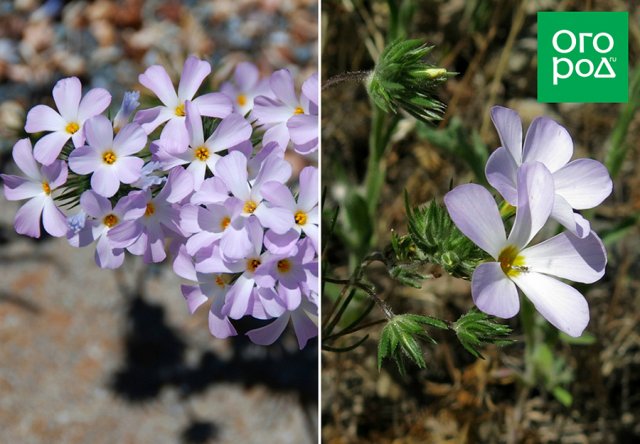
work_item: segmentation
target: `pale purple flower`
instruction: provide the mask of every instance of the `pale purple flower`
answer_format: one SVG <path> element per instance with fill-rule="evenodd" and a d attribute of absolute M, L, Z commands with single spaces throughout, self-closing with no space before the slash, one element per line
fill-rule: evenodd
<path fill-rule="evenodd" d="M 16 232 L 32 237 L 39 238 L 41 233 L 40 228 L 41 218 L 45 230 L 51 235 L 57 237 L 64 236 L 68 229 L 66 217 L 55 204 L 52 195 L 55 190 L 66 182 L 68 173 L 67 166 L 64 161 L 58 160 L 40 168 L 34 158 L 30 140 L 26 138 L 18 141 L 13 148 L 13 158 L 16 164 L 26 177 L 4 174 L 0 175 L 3 180 L 5 197 L 9 200 L 20 200 L 29 199 L 16 213 L 14 223 Z"/>
<path fill-rule="evenodd" d="M 470 239 L 490 255 L 495 261 L 483 263 L 477 267 L 472 276 L 472 297 L 478 308 L 488 314 L 504 318 L 512 317 L 519 312 L 519 299 L 516 286 L 526 295 L 543 317 L 560 330 L 573 337 L 579 337 L 589 322 L 589 309 L 585 298 L 574 288 L 551 276 L 583 283 L 593 283 L 603 276 L 607 259 L 603 244 L 594 232 L 583 238 L 579 238 L 568 232 L 563 233 L 534 246 L 526 247 L 546 222 L 553 208 L 554 180 L 552 175 L 544 165 L 536 161 L 525 162 L 517 171 L 518 204 L 514 225 L 507 239 L 497 205 L 491 195 L 485 188 L 475 184 L 460 185 L 445 195 L 445 204 L 454 223 Z"/>
<path fill-rule="evenodd" d="M 287 125 L 292 117 L 300 115 L 309 114 L 311 104 L 304 94 L 300 99 L 296 95 L 293 78 L 289 70 L 283 69 L 273 73 L 270 78 L 270 86 L 276 98 L 261 96 L 255 97 L 253 115 L 257 118 L 259 124 L 264 125 L 267 129 L 263 137 L 263 145 L 276 141 L 281 150 L 285 150 L 291 137 L 289 129 Z M 305 128 L 296 128 L 303 139 L 302 134 L 308 135 Z M 316 129 L 315 137 L 318 138 Z M 315 110 L 317 115 L 317 106 Z"/>
<path fill-rule="evenodd" d="M 101 88 L 92 89 L 82 98 L 81 84 L 78 78 L 70 77 L 58 81 L 53 89 L 53 96 L 58 112 L 46 105 L 38 105 L 31 109 L 26 118 L 25 131 L 29 133 L 36 133 L 45 131 L 50 132 L 37 141 L 34 148 L 34 156 L 37 161 L 45 165 L 51 164 L 57 158 L 66 142 L 72 138 L 75 147 L 81 147 L 84 143 L 85 137 L 83 127 L 86 120 L 103 112 L 110 104 L 111 96 L 107 91 Z"/>
<path fill-rule="evenodd" d="M 189 139 L 184 145 L 188 144 L 188 148 L 184 151 L 179 148 L 182 144 L 178 142 L 178 147 L 174 148 L 175 140 L 162 140 L 155 142 L 158 148 L 155 155 L 162 163 L 165 170 L 180 165 L 188 164 L 187 169 L 194 179 L 194 190 L 198 190 L 205 178 L 207 169 L 212 173 L 216 163 L 220 157 L 219 153 L 250 140 L 252 130 L 251 126 L 241 115 L 233 113 L 221 120 L 212 134 L 205 141 L 202 120 L 198 108 L 189 101 L 186 101 L 186 123 Z"/>
<path fill-rule="evenodd" d="M 125 92 L 120 108 L 114 118 L 113 123 L 114 131 L 117 132 L 126 125 L 128 124 L 133 113 L 140 105 L 139 101 L 140 93 L 137 91 L 132 91 L 128 92 Z"/>
<path fill-rule="evenodd" d="M 150 190 L 129 193 L 133 196 L 142 195 L 145 202 L 145 210 L 142 216 L 138 218 L 130 218 L 130 213 L 126 212 L 123 218 L 127 219 L 107 233 L 112 245 L 117 248 L 125 248 L 134 255 L 142 255 L 145 263 L 155 263 L 160 262 L 166 258 L 165 244 L 166 238 L 171 236 L 181 238 L 185 235 L 180 227 L 180 203 L 189 196 L 193 188 L 191 176 L 181 167 L 176 167 L 170 173 L 166 183 L 162 190 L 154 197 Z"/>
<path fill-rule="evenodd" d="M 259 71 L 254 64 L 247 62 L 243 62 L 237 65 L 234 73 L 233 82 L 224 82 L 221 86 L 220 91 L 232 100 L 235 111 L 244 116 L 252 110 L 255 97 L 262 95 L 267 96 L 272 95 L 269 85 L 268 79 L 260 79 Z"/>
<path fill-rule="evenodd" d="M 212 255 L 196 262 L 195 269 L 201 273 L 230 273 L 239 275 L 227 293 L 225 302 L 221 313 L 233 319 L 239 319 L 246 315 L 252 315 L 253 317 L 265 319 L 278 316 L 285 311 L 285 307 L 274 297 L 275 293 L 272 288 L 256 286 L 256 272 L 268 258 L 270 253 L 262 251 L 263 232 L 256 218 L 247 222 L 246 227 L 252 248 L 244 257 L 231 260 L 223 259 L 222 254 Z"/>
<path fill-rule="evenodd" d="M 272 181 L 264 184 L 261 189 L 264 199 L 275 207 L 286 209 L 295 222 L 292 229 L 288 233 L 278 234 L 270 230 L 265 237 L 265 244 L 273 253 L 281 253 L 289 248 L 292 242 L 296 242 L 302 232 L 311 239 L 314 249 L 318 251 L 318 195 L 318 173 L 317 168 L 309 166 L 304 168 L 300 174 L 300 182 L 298 200 L 294 199 L 290 189 L 281 183 Z"/>
<path fill-rule="evenodd" d="M 208 323 L 210 332 L 213 336 L 222 339 L 238 334 L 227 316 L 222 313 L 222 309 L 228 291 L 230 287 L 229 282 L 233 275 L 221 273 L 211 273 L 203 274 L 196 271 L 191 257 L 183 245 L 179 250 L 173 264 L 174 271 L 180 276 L 198 284 L 196 285 L 181 285 L 181 290 L 186 302 L 189 313 L 193 314 L 202 305 L 210 299 L 211 303 L 208 315 Z M 211 247 L 207 254 L 214 255 L 219 253 Z"/>
<path fill-rule="evenodd" d="M 162 124 L 167 121 L 160 138 L 175 137 L 184 138 L 186 132 L 185 121 L 185 101 L 192 101 L 197 107 L 201 115 L 222 118 L 230 114 L 233 109 L 231 101 L 223 93 L 210 93 L 194 98 L 197 91 L 207 75 L 212 71 L 209 63 L 191 55 L 185 62 L 179 84 L 177 95 L 170 77 L 163 66 L 157 65 L 152 66 L 139 76 L 140 83 L 155 93 L 164 105 L 139 111 L 136 115 L 134 121 L 142 125 L 143 129 L 149 134 Z"/>
<path fill-rule="evenodd" d="M 528 130 L 523 147 L 522 140 L 522 125 L 519 115 L 511 109 L 496 106 L 491 109 L 491 117 L 498 132 L 502 145 L 490 157 L 486 166 L 486 174 L 488 182 L 499 191 L 505 200 L 514 206 L 518 206 L 517 171 L 520 166 L 529 162 L 537 161 L 543 163 L 553 175 L 555 193 L 551 217 L 567 228 L 574 234 L 580 237 L 588 236 L 590 232 L 590 223 L 573 210 L 590 209 L 601 203 L 612 192 L 612 181 L 605 166 L 593 159 L 579 159 L 569 162 L 573 154 L 573 145 L 571 137 L 566 129 L 550 118 L 540 117 L 534 120 Z"/>
<path fill-rule="evenodd" d="M 264 161 L 256 178 L 251 184 L 248 179 L 247 164 L 247 158 L 241 153 L 234 151 L 219 159 L 215 167 L 215 174 L 218 179 L 222 180 L 233 197 L 242 203 L 241 218 L 232 221 L 232 225 L 228 230 L 232 229 L 239 232 L 237 237 L 245 236 L 242 217 L 247 220 L 254 217 L 258 219 L 263 227 L 268 228 L 279 234 L 284 234 L 293 227 L 294 221 L 288 211 L 282 208 L 271 207 L 264 201 L 261 192 L 261 188 L 264 183 L 271 181 L 284 183 L 290 177 L 291 167 L 289 163 L 275 156 L 270 156 Z M 230 258 L 242 257 L 248 251 L 239 247 L 248 245 L 247 241 L 240 243 L 236 237 L 232 238 L 228 235 L 222 239 L 221 247 L 224 255 Z"/>
<path fill-rule="evenodd" d="M 71 245 L 79 247 L 85 246 L 92 242 L 97 241 L 95 256 L 96 263 L 100 268 L 114 269 L 120 267 L 124 260 L 124 250 L 113 246 L 107 234 L 109 230 L 126 220 L 134 220 L 142 216 L 146 211 L 145 201 L 140 194 L 133 193 L 120 199 L 113 208 L 108 199 L 89 189 L 81 195 L 80 204 L 83 210 L 90 218 L 85 227 L 69 239 Z"/>
<path fill-rule="evenodd" d="M 112 197 L 118 191 L 120 183 L 131 184 L 139 180 L 144 160 L 133 155 L 145 147 L 147 139 L 146 134 L 138 124 L 130 124 L 126 126 L 113 137 L 113 129 L 110 121 L 105 116 L 97 116 L 85 122 L 85 131 L 88 145 L 76 149 L 69 155 L 69 166 L 75 173 L 84 175 L 91 174 L 91 186 L 97 193 L 105 197 Z"/>

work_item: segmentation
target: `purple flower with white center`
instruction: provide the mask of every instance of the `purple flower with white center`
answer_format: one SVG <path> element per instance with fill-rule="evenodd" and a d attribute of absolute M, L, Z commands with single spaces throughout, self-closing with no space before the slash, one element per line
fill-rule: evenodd
<path fill-rule="evenodd" d="M 270 207 L 263 200 L 261 192 L 262 184 L 271 181 L 284 183 L 290 177 L 291 167 L 289 163 L 275 156 L 271 156 L 265 159 L 253 184 L 248 181 L 247 160 L 243 154 L 235 151 L 218 160 L 215 169 L 215 175 L 222 180 L 234 198 L 242 202 L 242 211 L 240 215 L 246 219 L 257 218 L 262 226 L 270 229 L 279 234 L 284 234 L 293 227 L 294 221 L 289 212 L 282 208 Z M 224 255 L 230 258 L 238 258 L 247 253 L 247 250 L 241 250 L 235 240 L 225 235 L 222 239 L 221 248 Z M 233 229 L 237 231 L 244 231 L 241 220 L 233 221 Z"/>
<path fill-rule="evenodd" d="M 146 209 L 146 203 L 140 194 L 133 193 L 119 200 L 113 208 L 109 200 L 89 189 L 81 195 L 80 204 L 83 210 L 91 218 L 85 228 L 69 239 L 72 246 L 84 247 L 92 242 L 97 241 L 95 256 L 96 263 L 100 268 L 114 269 L 120 267 L 124 260 L 124 250 L 113 246 L 107 234 L 109 230 L 126 220 L 134 220 L 142 216 Z"/>
<path fill-rule="evenodd" d="M 138 124 L 130 124 L 126 126 L 113 137 L 113 129 L 110 121 L 105 116 L 96 116 L 85 123 L 85 131 L 88 145 L 76 149 L 69 155 L 69 166 L 75 173 L 84 175 L 91 174 L 91 186 L 97 193 L 105 197 L 112 197 L 119 189 L 120 183 L 131 184 L 139 180 L 144 160 L 133 155 L 145 147 L 147 140 L 146 134 Z"/>
<path fill-rule="evenodd" d="M 585 283 L 595 282 L 603 276 L 607 260 L 604 246 L 594 232 L 583 238 L 579 238 L 570 233 L 565 232 L 532 247 L 526 246 L 546 222 L 553 208 L 554 178 L 541 162 L 531 161 L 525 163 L 518 169 L 517 178 L 518 205 L 514 225 L 507 239 L 496 203 L 490 193 L 483 187 L 473 184 L 460 185 L 446 195 L 444 200 L 449 213 L 456 226 L 470 239 L 490 255 L 495 261 L 483 263 L 477 267 L 472 276 L 472 297 L 478 308 L 486 313 L 503 318 L 513 317 L 519 310 L 519 300 L 516 286 L 526 295 L 543 317 L 560 330 L 573 337 L 579 337 L 589 322 L 589 309 L 585 298 L 574 288 L 553 277 Z"/>
<path fill-rule="evenodd" d="M 37 161 L 45 165 L 49 165 L 55 161 L 67 141 L 72 138 L 75 148 L 84 145 L 85 138 L 83 127 L 86 120 L 103 112 L 109 105 L 111 101 L 111 95 L 105 90 L 101 88 L 93 88 L 82 98 L 81 84 L 78 78 L 70 77 L 58 81 L 53 89 L 53 96 L 58 112 L 46 105 L 38 105 L 31 109 L 26 118 L 25 131 L 29 133 L 36 133 L 45 131 L 50 132 L 36 142 L 34 149 L 34 156 Z"/>
<path fill-rule="evenodd" d="M 288 120 L 287 127 L 296 152 L 305 155 L 318 150 L 319 129 L 318 104 L 319 106 L 318 87 L 318 74 L 315 73 L 303 83 L 302 88 L 301 102 L 303 106 L 304 113 L 295 115 Z"/>
<path fill-rule="evenodd" d="M 205 178 L 207 169 L 213 173 L 216 162 L 222 157 L 218 153 L 240 144 L 249 140 L 252 132 L 251 126 L 241 115 L 233 113 L 221 120 L 219 124 L 211 135 L 205 141 L 202 120 L 198 108 L 189 101 L 186 101 L 186 124 L 189 138 L 188 147 L 185 152 L 179 152 L 169 149 L 163 149 L 166 144 L 161 140 L 156 143 L 159 148 L 155 155 L 161 160 L 165 169 L 169 169 L 179 165 L 188 164 L 187 170 L 192 176 L 194 180 L 194 190 L 198 190 Z M 172 146 L 173 142 L 166 142 Z"/>
<path fill-rule="evenodd" d="M 299 100 L 295 92 L 294 82 L 291 74 L 286 68 L 273 73 L 270 78 L 269 84 L 276 98 L 261 96 L 255 97 L 254 104 L 253 115 L 257 118 L 259 124 L 264 125 L 268 128 L 263 137 L 263 145 L 276 141 L 281 150 L 285 150 L 289 142 L 291 136 L 287 124 L 291 118 L 298 115 L 309 114 L 310 108 L 310 101 L 304 97 Z M 302 134 L 307 132 L 299 128 L 295 130 Z M 317 131 L 315 136 L 317 139 Z"/>
<path fill-rule="evenodd" d="M 139 101 L 140 93 L 137 91 L 131 91 L 129 92 L 125 92 L 120 108 L 115 117 L 113 121 L 113 127 L 115 132 L 117 132 L 130 122 L 129 121 L 133 113 L 140 105 Z"/>
<path fill-rule="evenodd" d="M 222 314 L 222 310 L 229 287 L 229 281 L 232 275 L 220 273 L 205 274 L 196 272 L 192 259 L 182 245 L 173 263 L 173 270 L 180 276 L 199 285 L 181 285 L 181 290 L 190 314 L 194 314 L 197 309 L 206 302 L 211 300 L 210 309 L 208 315 L 208 322 L 210 333 L 215 337 L 222 339 L 238 334 L 226 315 Z M 212 256 L 219 253 L 212 247 L 207 254 Z"/>
<path fill-rule="evenodd" d="M 163 66 L 157 65 L 152 66 L 139 76 L 139 82 L 155 93 L 164 105 L 139 111 L 134 118 L 135 122 L 141 124 L 148 135 L 162 124 L 167 122 L 161 134 L 161 138 L 173 137 L 186 138 L 185 115 L 185 101 L 192 101 L 197 107 L 201 115 L 212 117 L 223 118 L 230 114 L 233 109 L 231 101 L 223 93 L 211 93 L 200 96 L 194 99 L 195 95 L 205 78 L 211 71 L 211 67 L 209 63 L 191 55 L 185 62 L 179 84 L 177 95 L 170 77 Z"/>
<path fill-rule="evenodd" d="M 301 231 L 311 239 L 314 249 L 318 251 L 318 178 L 318 172 L 316 168 L 310 166 L 303 169 L 300 174 L 300 181 L 298 201 L 297 203 L 288 187 L 278 182 L 267 182 L 262 187 L 262 194 L 265 200 L 274 206 L 286 209 L 294 220 L 293 228 L 285 234 L 278 234 L 270 230 L 265 237 L 265 246 L 274 253 L 278 254 L 289 249 L 291 245 L 299 239 Z"/>
<path fill-rule="evenodd" d="M 587 237 L 591 231 L 589 222 L 573 210 L 579 210 L 593 208 L 602 202 L 612 192 L 612 181 L 605 166 L 593 159 L 579 159 L 569 162 L 573 153 L 573 145 L 571 137 L 565 128 L 547 117 L 536 118 L 528 129 L 523 147 L 522 140 L 522 125 L 519 115 L 511 109 L 496 106 L 491 109 L 491 117 L 498 132 L 502 145 L 490 157 L 486 166 L 486 174 L 488 182 L 499 191 L 505 200 L 514 206 L 518 206 L 517 175 L 518 168 L 527 163 L 537 161 L 543 163 L 553 175 L 555 194 L 551 217 L 557 221 L 579 237 Z"/>
<path fill-rule="evenodd" d="M 14 145 L 12 154 L 16 164 L 26 177 L 2 174 L 0 176 L 4 182 L 4 195 L 9 200 L 20 200 L 29 199 L 16 213 L 14 224 L 17 233 L 36 238 L 40 238 L 40 220 L 42 220 L 45 231 L 51 235 L 57 237 L 64 236 L 68 228 L 66 217 L 55 204 L 52 195 L 53 191 L 66 182 L 68 173 L 67 166 L 64 161 L 58 160 L 40 168 L 35 160 L 30 140 L 26 138 L 20 140 Z"/>
<path fill-rule="evenodd" d="M 252 110 L 255 97 L 262 95 L 267 96 L 272 95 L 269 85 L 268 79 L 260 79 L 259 71 L 254 64 L 247 62 L 243 62 L 237 65 L 234 73 L 233 82 L 224 82 L 221 86 L 220 91 L 232 100 L 235 111 L 244 116 Z"/>
<path fill-rule="evenodd" d="M 133 192 L 134 197 L 141 193 L 145 202 L 145 210 L 142 216 L 138 218 L 130 218 L 130 210 L 124 214 L 124 221 L 107 233 L 112 245 L 117 248 L 125 248 L 135 255 L 142 255 L 145 263 L 155 263 L 160 262 L 166 258 L 165 243 L 166 238 L 171 236 L 181 238 L 185 235 L 180 227 L 180 204 L 190 195 L 193 186 L 191 177 L 181 166 L 172 170 L 163 189 L 153 198 L 151 190 Z"/>

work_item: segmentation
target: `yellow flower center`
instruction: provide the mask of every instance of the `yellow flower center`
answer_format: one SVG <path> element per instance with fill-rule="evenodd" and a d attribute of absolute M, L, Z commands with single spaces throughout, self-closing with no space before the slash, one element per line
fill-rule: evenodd
<path fill-rule="evenodd" d="M 153 203 L 152 202 L 148 202 L 146 206 L 145 212 L 144 216 L 148 217 L 152 216 L 155 212 L 155 207 Z"/>
<path fill-rule="evenodd" d="M 179 104 L 175 109 L 175 115 L 180 117 L 184 117 L 186 115 L 185 111 L 185 107 L 184 104 Z"/>
<path fill-rule="evenodd" d="M 502 250 L 499 255 L 498 260 L 504 273 L 510 277 L 515 277 L 519 275 L 522 271 L 527 271 L 527 267 L 525 265 L 524 257 L 519 255 L 519 251 L 517 249 L 514 245 L 509 245 Z"/>
<path fill-rule="evenodd" d="M 250 200 L 245 202 L 243 209 L 244 212 L 247 213 L 251 214 L 252 213 L 256 210 L 257 206 L 256 202 Z"/>
<path fill-rule="evenodd" d="M 103 162 L 109 165 L 111 165 L 116 162 L 117 157 L 115 153 L 113 151 L 109 150 L 109 151 L 104 152 L 102 158 L 103 158 Z"/>
<path fill-rule="evenodd" d="M 295 115 L 299 115 L 304 113 L 304 112 L 303 108 L 298 106 L 298 107 L 295 108 L 294 113 Z"/>
<path fill-rule="evenodd" d="M 238 94 L 237 97 L 237 102 L 240 107 L 245 106 L 247 102 L 247 99 L 245 95 L 243 94 Z"/>
<path fill-rule="evenodd" d="M 205 161 L 209 158 L 210 154 L 208 148 L 204 146 L 201 146 L 196 149 L 194 154 L 197 159 L 204 162 Z"/>
<path fill-rule="evenodd" d="M 304 211 L 298 210 L 294 215 L 294 219 L 297 225 L 305 225 L 307 221 L 307 215 Z"/>
<path fill-rule="evenodd" d="M 226 216 L 221 220 L 220 225 L 221 229 L 224 230 L 228 227 L 231 221 L 230 217 Z"/>
<path fill-rule="evenodd" d="M 108 228 L 110 228 L 116 225 L 119 221 L 118 217 L 113 214 L 109 214 L 104 217 L 103 222 Z"/>
<path fill-rule="evenodd" d="M 247 270 L 251 272 L 255 272 L 255 271 L 261 264 L 261 263 L 260 259 L 254 258 L 252 259 L 248 259 L 247 262 Z"/>
<path fill-rule="evenodd" d="M 280 273 L 286 273 L 290 271 L 292 267 L 291 266 L 291 262 L 287 259 L 283 259 L 277 262 L 277 268 Z"/>
<path fill-rule="evenodd" d="M 49 184 L 47 183 L 49 182 L 43 182 L 42 184 L 42 188 L 44 192 L 46 195 L 50 195 L 51 193 L 51 189 Z"/>
<path fill-rule="evenodd" d="M 217 275 L 215 279 L 215 282 L 219 287 L 224 288 L 226 284 L 222 277 L 222 275 Z"/>
<path fill-rule="evenodd" d="M 77 132 L 79 129 L 80 128 L 78 123 L 74 122 L 69 122 L 65 128 L 66 132 L 70 133 L 68 134 L 73 134 Z"/>

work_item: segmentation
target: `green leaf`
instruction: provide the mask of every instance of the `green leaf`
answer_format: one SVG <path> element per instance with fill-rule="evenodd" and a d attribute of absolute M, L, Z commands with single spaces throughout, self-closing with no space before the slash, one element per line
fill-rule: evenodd
<path fill-rule="evenodd" d="M 574 345 L 590 345 L 596 343 L 596 337 L 588 332 L 584 332 L 580 337 L 575 338 L 568 335 L 560 331 L 559 337 L 561 341 L 567 344 Z"/>
<path fill-rule="evenodd" d="M 570 407 L 572 405 L 573 399 L 572 395 L 566 390 L 563 388 L 558 386 L 554 388 L 553 387 L 552 393 L 555 398 L 562 404 L 566 407 Z"/>
<path fill-rule="evenodd" d="M 484 313 L 480 312 L 474 308 L 467 313 L 462 315 L 454 324 L 452 328 L 455 332 L 460 342 L 467 351 L 477 358 L 484 358 L 477 348 L 486 344 L 493 344 L 499 346 L 509 345 L 514 342 L 506 337 L 511 333 L 510 327 L 493 321 L 489 316 Z"/>

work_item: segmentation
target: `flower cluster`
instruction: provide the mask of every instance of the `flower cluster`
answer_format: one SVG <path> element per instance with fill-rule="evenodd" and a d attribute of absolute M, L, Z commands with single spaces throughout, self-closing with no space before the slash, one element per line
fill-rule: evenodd
<path fill-rule="evenodd" d="M 102 88 L 91 89 L 83 97 L 80 81 L 73 77 L 60 80 L 52 91 L 57 110 L 40 104 L 29 111 L 24 130 L 39 137 L 33 147 L 28 137 L 14 144 L 13 159 L 25 176 L 3 175 L 5 197 L 10 200 L 30 199 L 16 213 L 15 228 L 18 233 L 33 237 L 41 236 L 41 224 L 49 235 L 67 238 L 72 246 L 83 247 L 96 243 L 95 258 L 98 267 L 115 268 L 122 266 L 126 252 L 143 257 L 145 263 L 159 263 L 171 255 L 175 273 L 191 282 L 181 287 L 190 313 L 209 300 L 209 329 L 214 336 L 224 338 L 237 334 L 232 321 L 247 316 L 267 321 L 264 326 L 246 333 L 257 344 L 271 344 L 279 337 L 291 319 L 301 348 L 317 334 L 318 254 L 318 171 L 313 165 L 303 168 L 296 179 L 284 154 L 290 148 L 302 156 L 312 155 L 318 148 L 318 78 L 315 74 L 305 81 L 300 95 L 296 94 L 293 77 L 288 70 L 275 71 L 268 79 L 260 79 L 257 68 L 248 62 L 238 65 L 233 80 L 222 85 L 221 91 L 198 95 L 198 91 L 211 70 L 209 63 L 192 56 L 186 60 L 177 90 L 163 66 L 150 66 L 138 79 L 162 102 L 159 106 L 139 110 L 139 92 L 127 93 L 113 121 L 103 114 L 111 102 L 111 95 Z M 68 217 L 62 209 L 80 206 L 80 211 Z"/>
<path fill-rule="evenodd" d="M 600 204 L 612 191 L 612 183 L 607 170 L 601 163 L 591 159 L 579 159 L 569 162 L 573 154 L 573 141 L 565 128 L 549 118 L 541 117 L 533 121 L 522 145 L 522 124 L 517 113 L 507 108 L 494 107 L 490 113 L 503 145 L 490 156 L 486 166 L 487 181 L 501 194 L 507 204 L 517 208 L 511 230 L 507 238 L 500 210 L 490 192 L 480 185 L 468 184 L 458 186 L 445 196 L 445 204 L 453 221 L 462 232 L 493 258 L 477 266 L 472 276 L 472 297 L 478 308 L 488 314 L 504 318 L 514 317 L 519 311 L 518 287 L 546 320 L 569 336 L 579 337 L 589 323 L 589 309 L 585 298 L 576 289 L 556 278 L 591 284 L 603 276 L 607 260 L 606 252 L 602 242 L 584 217 L 573 210 L 590 209 Z M 531 241 L 550 218 L 555 220 L 569 230 L 529 247 Z"/>

